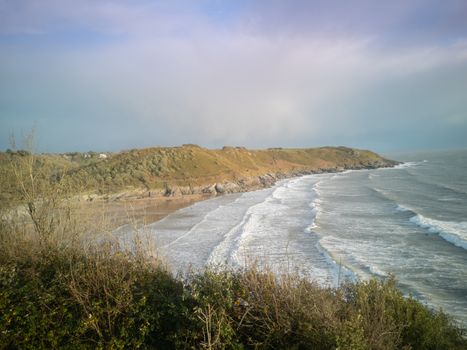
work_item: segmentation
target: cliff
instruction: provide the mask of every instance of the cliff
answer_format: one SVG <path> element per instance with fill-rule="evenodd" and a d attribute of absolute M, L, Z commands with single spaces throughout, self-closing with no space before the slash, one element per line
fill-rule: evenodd
<path fill-rule="evenodd" d="M 75 153 L 48 155 L 35 155 L 35 165 L 50 182 L 65 175 L 74 185 L 76 194 L 86 194 L 86 199 L 101 198 L 116 199 L 130 197 L 173 196 L 189 194 L 209 193 L 213 194 L 245 191 L 272 185 L 276 180 L 293 176 L 316 173 L 342 171 L 348 169 L 367 169 L 394 166 L 397 162 L 386 159 L 371 151 L 354 149 L 343 147 L 330 147 L 299 149 L 290 149 L 274 148 L 262 150 L 251 150 L 241 147 L 226 147 L 216 150 L 206 149 L 192 144 L 179 147 L 162 147 L 130 150 L 116 153 Z M 0 169 L 3 181 L 2 198 L 15 197 L 15 185 L 10 179 L 12 177 L 7 165 L 15 158 L 28 157 L 27 153 L 0 153 Z"/>

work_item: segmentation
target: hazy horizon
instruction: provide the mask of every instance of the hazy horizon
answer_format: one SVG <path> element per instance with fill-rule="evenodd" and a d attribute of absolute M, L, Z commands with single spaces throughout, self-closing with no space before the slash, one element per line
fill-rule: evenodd
<path fill-rule="evenodd" d="M 460 0 L 439 1 L 431 0 L 376 2 L 367 0 L 347 1 L 205 1 L 45 0 L 0 0 L 0 150 L 10 148 L 9 135 L 13 133 L 18 138 L 36 128 L 38 150 L 42 152 L 110 151 L 157 146 L 175 146 L 192 143 L 208 148 L 220 148 L 225 145 L 242 146 L 249 148 L 343 146 L 370 149 L 380 153 L 467 148 L 467 2 Z"/>
<path fill-rule="evenodd" d="M 279 145 L 263 147 L 248 147 L 241 145 L 228 144 L 220 146 L 209 147 L 201 144 L 188 143 L 168 145 L 160 145 L 156 144 L 152 145 L 110 149 L 109 148 L 103 149 L 98 148 L 94 149 L 84 147 L 79 149 L 44 150 L 41 146 L 41 142 L 40 137 L 37 137 L 37 133 L 34 133 L 34 140 L 32 146 L 32 151 L 36 153 L 51 154 L 86 153 L 92 152 L 97 153 L 118 153 L 132 150 L 156 148 L 173 148 L 182 147 L 186 145 L 192 145 L 211 150 L 220 150 L 224 147 L 241 147 L 250 150 L 265 150 L 277 148 L 282 149 L 301 149 L 314 148 L 337 147 L 345 147 L 373 151 L 384 157 L 395 160 L 400 160 L 396 156 L 408 156 L 449 152 L 467 151 L 467 147 L 426 148 L 422 148 L 382 150 L 366 147 L 361 147 L 342 144 L 327 144 L 307 146 L 308 145 L 298 146 L 292 146 L 288 147 Z M 29 147 L 26 140 L 32 134 L 30 129 L 22 138 L 18 138 L 17 135 L 13 135 L 15 140 L 13 146 L 10 142 L 4 149 L 0 149 L 0 152 L 20 151 L 24 150 L 29 151 Z"/>

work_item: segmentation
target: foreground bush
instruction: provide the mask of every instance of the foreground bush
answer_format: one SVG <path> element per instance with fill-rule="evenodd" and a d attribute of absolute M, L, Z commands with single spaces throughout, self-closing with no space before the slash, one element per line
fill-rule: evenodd
<path fill-rule="evenodd" d="M 161 265 L 142 261 L 129 253 L 121 253 L 104 245 L 92 253 L 80 254 L 69 251 L 49 251 L 44 255 L 2 263 L 0 270 L 0 349 L 27 348 L 149 348 L 164 349 L 187 348 L 220 348 L 236 349 L 253 348 L 276 349 L 465 349 L 467 345 L 462 333 L 444 313 L 431 311 L 413 299 L 403 297 L 392 279 L 385 282 L 373 281 L 345 285 L 338 289 L 322 288 L 307 280 L 294 276 L 276 276 L 268 272 L 261 272 L 253 268 L 246 271 L 207 271 L 176 279 Z"/>

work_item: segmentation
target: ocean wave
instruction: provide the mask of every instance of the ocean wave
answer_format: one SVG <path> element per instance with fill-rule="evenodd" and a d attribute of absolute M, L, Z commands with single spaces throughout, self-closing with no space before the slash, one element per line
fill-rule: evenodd
<path fill-rule="evenodd" d="M 356 281 L 360 279 L 367 279 L 373 276 L 380 278 L 387 278 L 388 274 L 383 268 L 374 261 L 369 260 L 364 253 L 369 249 L 369 245 L 353 242 L 345 241 L 332 236 L 325 236 L 320 241 L 317 247 L 320 252 L 325 258 L 328 263 L 333 266 L 335 279 L 339 274 L 341 279 L 347 279 L 352 281 Z M 344 251 L 348 261 L 355 268 L 353 269 L 342 264 L 332 253 L 331 252 L 335 246 L 335 250 Z"/>
<path fill-rule="evenodd" d="M 290 200 L 295 200 L 300 198 L 309 196 L 315 194 L 314 189 L 310 191 L 307 185 L 307 181 L 308 177 L 302 177 L 292 180 L 288 180 L 290 181 L 282 184 L 283 185 L 276 186 L 272 194 L 273 198 L 278 200 L 282 204 Z"/>
<path fill-rule="evenodd" d="M 245 213 L 240 223 L 235 227 L 235 231 L 229 233 L 228 240 L 230 240 L 229 261 L 232 265 L 239 267 L 243 266 L 248 261 L 247 247 L 250 236 L 255 232 L 258 227 L 257 223 L 261 221 L 257 218 L 268 214 L 269 212 L 267 205 L 274 198 L 272 194 L 263 200 L 263 201 L 249 207 Z"/>
<path fill-rule="evenodd" d="M 282 185 L 284 186 L 279 186 L 273 191 L 272 196 L 274 198 L 280 201 L 282 201 L 287 195 L 290 188 L 288 185 Z"/>
<path fill-rule="evenodd" d="M 206 211 L 204 215 L 199 217 L 191 226 L 188 230 L 177 236 L 174 239 L 167 243 L 158 247 L 158 249 L 163 250 L 173 246 L 195 232 L 212 218 L 216 218 L 221 211 L 227 206 L 232 206 L 233 204 L 238 202 L 245 197 L 246 193 L 239 196 L 229 203 L 225 201 L 228 197 L 224 197 L 223 201 L 219 202 L 222 198 L 218 197 L 204 201 L 198 202 L 191 206 L 182 209 L 173 213 L 165 218 L 150 225 L 150 227 L 154 234 L 157 234 L 157 227 L 164 223 L 164 220 L 176 220 L 176 215 L 182 213 L 193 214 L 196 218 L 198 213 L 197 210 L 201 209 L 201 212 Z"/>
<path fill-rule="evenodd" d="M 313 216 L 312 221 L 305 229 L 304 232 L 309 233 L 314 232 L 312 231 L 318 227 L 316 221 L 319 211 L 319 204 L 317 203 L 317 199 L 314 200 L 314 201 L 309 204 L 309 206 L 311 209 L 310 214 Z"/>
<path fill-rule="evenodd" d="M 412 211 L 412 210 L 402 205 L 398 204 L 397 204 L 395 208 L 396 211 L 403 212 L 408 212 Z"/>
<path fill-rule="evenodd" d="M 386 200 L 393 201 L 393 200 L 390 195 L 389 192 L 377 187 L 375 187 L 369 186 L 368 188 L 374 192 L 379 198 Z"/>
<path fill-rule="evenodd" d="M 458 202 L 463 200 L 459 198 L 449 197 L 444 197 L 442 198 L 438 198 L 438 201 L 447 202 Z"/>
<path fill-rule="evenodd" d="M 376 265 L 368 265 L 368 268 L 370 272 L 374 275 L 381 277 L 383 277 L 383 278 L 388 276 L 388 274 L 381 269 L 381 268 Z"/>
<path fill-rule="evenodd" d="M 394 210 L 397 212 L 401 212 L 401 213 L 405 212 L 407 213 L 411 212 L 415 215 L 416 213 L 411 209 L 406 206 L 399 203 L 394 199 L 392 197 L 387 191 L 374 187 L 370 187 L 370 189 L 374 191 L 374 193 L 376 193 L 378 197 L 384 200 L 389 202 L 394 205 Z"/>
<path fill-rule="evenodd" d="M 403 169 L 413 167 L 418 165 L 424 162 L 409 161 L 411 162 L 404 162 L 395 166 L 392 168 L 387 168 L 390 169 Z"/>
<path fill-rule="evenodd" d="M 420 227 L 425 229 L 432 233 L 438 234 L 442 238 L 448 242 L 454 245 L 462 248 L 467 250 L 467 222 L 459 222 L 443 221 L 427 218 L 420 214 L 418 214 L 408 219 L 413 223 Z"/>
<path fill-rule="evenodd" d="M 323 238 L 317 242 L 316 247 L 317 249 L 324 258 L 327 263 L 331 268 L 332 273 L 334 281 L 334 285 L 337 286 L 342 282 L 348 280 L 354 282 L 358 280 L 358 275 L 339 260 L 337 263 L 337 259 L 325 248 L 321 242 Z M 326 238 L 330 239 L 336 237 L 327 236 Z"/>
<path fill-rule="evenodd" d="M 317 189 L 321 181 L 316 182 L 312 187 L 312 192 L 313 192 L 315 196 L 313 200 L 309 204 L 310 209 L 311 207 L 311 213 L 313 217 L 312 222 L 305 228 L 305 232 L 308 233 L 314 232 L 312 231 L 318 227 L 318 226 L 316 222 L 318 218 L 318 216 L 321 210 L 321 205 L 320 193 L 318 189 Z"/>
<path fill-rule="evenodd" d="M 225 234 L 224 238 L 212 251 L 210 255 L 207 260 L 207 265 L 226 264 L 235 265 L 239 265 L 237 260 L 232 260 L 233 256 L 232 255 L 237 248 L 238 250 L 239 238 L 239 234 L 241 234 L 241 230 L 247 221 L 248 221 L 251 214 L 247 211 L 242 218 L 242 220 Z"/>
<path fill-rule="evenodd" d="M 429 178 L 420 175 L 419 173 L 408 170 L 406 170 L 406 174 L 410 176 L 412 180 L 420 184 L 430 186 L 440 190 L 446 193 L 446 191 L 455 196 L 461 195 L 465 200 L 467 191 L 463 188 L 454 184 L 444 183 L 437 181 L 430 180 Z"/>
<path fill-rule="evenodd" d="M 456 195 L 459 194 L 462 196 L 463 196 L 467 195 L 467 191 L 461 188 L 447 184 L 436 184 L 436 185 L 449 191 Z"/>
<path fill-rule="evenodd" d="M 313 222 L 304 229 L 304 232 L 307 233 L 312 233 L 314 229 L 316 229 L 318 227 L 315 221 L 313 219 Z"/>

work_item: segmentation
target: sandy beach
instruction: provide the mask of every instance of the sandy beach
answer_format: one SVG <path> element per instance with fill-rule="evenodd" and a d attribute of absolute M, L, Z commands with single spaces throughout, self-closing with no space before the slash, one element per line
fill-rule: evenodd
<path fill-rule="evenodd" d="M 171 197 L 134 198 L 116 201 L 102 201 L 88 202 L 81 207 L 84 213 L 91 213 L 102 217 L 114 228 L 127 224 L 145 225 L 160 220 L 171 213 L 188 206 L 196 202 L 208 199 L 214 196 L 210 194 L 197 194 L 195 195 L 187 195 Z"/>

